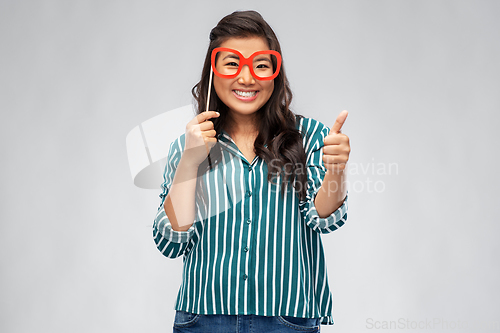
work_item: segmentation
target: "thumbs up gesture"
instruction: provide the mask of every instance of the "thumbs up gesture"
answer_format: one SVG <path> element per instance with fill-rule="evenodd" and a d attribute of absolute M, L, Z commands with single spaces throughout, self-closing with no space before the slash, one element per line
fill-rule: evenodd
<path fill-rule="evenodd" d="M 329 134 L 324 138 L 323 157 L 323 161 L 326 168 L 331 172 L 338 172 L 343 171 L 349 158 L 350 150 L 349 137 L 341 132 L 342 127 L 348 115 L 348 112 L 344 110 L 338 116 Z"/>

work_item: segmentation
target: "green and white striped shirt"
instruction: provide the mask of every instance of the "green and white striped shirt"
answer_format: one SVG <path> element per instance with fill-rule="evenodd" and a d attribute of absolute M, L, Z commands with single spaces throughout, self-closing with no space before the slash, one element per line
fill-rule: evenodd
<path fill-rule="evenodd" d="M 162 186 L 161 202 L 153 226 L 153 237 L 158 248 L 166 257 L 173 258 L 183 255 L 183 276 L 174 309 L 200 314 L 248 315 L 275 316 L 279 315 L 308 318 L 320 318 L 323 325 L 333 325 L 332 304 L 321 234 L 331 232 L 342 226 L 347 218 L 347 196 L 341 207 L 325 219 L 319 217 L 314 205 L 314 198 L 322 183 L 326 170 L 322 161 L 323 140 L 330 129 L 312 118 L 301 118 L 298 127 L 302 134 L 307 160 L 306 170 L 308 179 L 307 198 L 302 202 L 289 184 L 283 197 L 280 192 L 281 181 L 271 182 L 267 180 L 267 163 L 257 155 L 250 164 L 226 132 L 219 133 L 218 140 L 222 148 L 222 160 L 215 168 L 201 176 L 204 196 L 208 200 L 205 204 L 197 195 L 195 221 L 188 231 L 173 231 L 163 208 L 163 203 L 171 185 L 184 148 L 184 134 L 171 144 Z"/>

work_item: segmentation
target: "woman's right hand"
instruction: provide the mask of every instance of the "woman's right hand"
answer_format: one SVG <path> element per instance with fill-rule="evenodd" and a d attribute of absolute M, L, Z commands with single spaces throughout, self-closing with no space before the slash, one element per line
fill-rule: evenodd
<path fill-rule="evenodd" d="M 196 168 L 205 160 L 209 153 L 211 148 L 214 146 L 217 141 L 213 122 L 208 119 L 219 117 L 219 113 L 215 111 L 206 111 L 199 114 L 195 117 L 186 125 L 185 140 L 185 148 L 182 157 L 183 162 L 188 166 Z"/>

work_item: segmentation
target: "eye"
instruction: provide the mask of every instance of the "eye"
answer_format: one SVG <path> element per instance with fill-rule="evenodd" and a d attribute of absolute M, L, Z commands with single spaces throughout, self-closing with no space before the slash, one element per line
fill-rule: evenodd
<path fill-rule="evenodd" d="M 229 62 L 228 64 L 227 62 L 225 66 L 231 66 L 238 67 L 238 63 L 234 62 Z"/>
<path fill-rule="evenodd" d="M 263 69 L 267 68 L 271 68 L 267 65 L 265 64 L 260 64 L 255 68 L 262 68 L 260 69 L 265 68 Z"/>

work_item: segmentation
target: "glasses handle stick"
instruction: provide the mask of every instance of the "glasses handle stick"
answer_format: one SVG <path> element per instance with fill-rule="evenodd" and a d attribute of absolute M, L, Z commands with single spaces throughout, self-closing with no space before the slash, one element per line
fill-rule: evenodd
<path fill-rule="evenodd" d="M 208 94 L 207 98 L 206 111 L 209 111 L 209 106 L 211 90 L 212 80 L 213 76 L 213 72 L 212 68 L 211 68 L 209 80 Z"/>
<path fill-rule="evenodd" d="M 211 67 L 211 69 L 209 78 L 209 82 L 208 93 L 207 98 L 206 111 L 209 111 L 210 100 L 211 88 L 213 75 L 213 71 Z M 210 153 L 208 155 L 208 162 L 210 167 L 210 171 L 212 169 L 212 165 Z"/>

